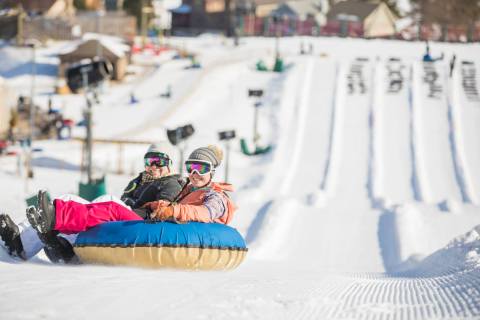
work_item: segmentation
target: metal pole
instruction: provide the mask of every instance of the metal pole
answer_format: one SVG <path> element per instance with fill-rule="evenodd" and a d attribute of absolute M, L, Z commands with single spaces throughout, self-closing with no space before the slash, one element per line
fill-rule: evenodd
<path fill-rule="evenodd" d="M 82 71 L 83 84 L 84 88 L 85 97 L 87 105 L 87 108 L 85 112 L 85 117 L 87 128 L 86 136 L 87 170 L 87 178 L 88 184 L 92 184 L 93 181 L 92 176 L 92 104 L 88 96 L 88 77 L 87 72 L 88 72 L 87 68 L 83 68 Z"/>
<path fill-rule="evenodd" d="M 230 5 L 231 1 L 229 0 L 225 0 L 225 7 L 224 11 L 225 19 L 225 35 L 226 37 L 230 37 L 232 35 L 231 24 L 231 14 Z"/>
<path fill-rule="evenodd" d="M 20 4 L 18 7 L 19 14 L 18 12 L 17 25 L 17 36 L 16 41 L 18 46 L 23 45 L 24 41 L 23 37 L 24 33 L 24 25 L 25 13 L 22 6 Z"/>
<path fill-rule="evenodd" d="M 279 56 L 279 37 L 278 18 L 274 18 L 274 22 L 275 38 L 275 58 L 276 60 Z"/>
<path fill-rule="evenodd" d="M 253 140 L 255 147 L 256 148 L 257 148 L 258 136 L 258 112 L 259 102 L 258 102 L 254 104 L 254 119 L 253 136 Z"/>
<path fill-rule="evenodd" d="M 146 44 L 147 28 L 147 16 L 148 10 L 144 3 L 144 0 L 142 0 L 141 3 L 141 26 L 142 44 L 142 48 L 144 49 Z"/>
<path fill-rule="evenodd" d="M 33 170 L 32 162 L 33 158 L 33 144 L 35 125 L 35 106 L 34 102 L 35 88 L 36 64 L 36 58 L 35 43 L 31 43 L 32 53 L 32 77 L 31 81 L 30 104 L 30 113 L 29 124 L 30 128 L 29 137 L 29 144 L 28 165 L 27 174 L 28 178 L 33 178 L 34 175 Z"/>
<path fill-rule="evenodd" d="M 96 30 L 98 35 L 96 53 L 97 56 L 100 57 L 103 55 L 103 51 L 100 39 L 100 34 L 102 31 L 102 20 L 103 12 L 100 8 L 100 10 L 97 10 L 96 15 L 97 15 L 96 24 Z"/>

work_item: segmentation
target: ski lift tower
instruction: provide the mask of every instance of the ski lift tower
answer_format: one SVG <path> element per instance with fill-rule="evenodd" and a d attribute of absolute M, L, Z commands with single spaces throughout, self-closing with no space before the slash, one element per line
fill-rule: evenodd
<path fill-rule="evenodd" d="M 110 77 L 112 73 L 112 66 L 106 59 L 95 57 L 92 59 L 85 59 L 69 67 L 66 71 L 67 84 L 71 91 L 75 93 L 83 89 L 86 102 L 86 107 L 84 111 L 84 116 L 86 127 L 85 150 L 85 163 L 87 179 L 87 184 L 80 183 L 80 196 L 88 200 L 92 200 L 105 192 L 105 187 L 104 178 L 96 180 L 93 177 L 92 149 L 93 145 L 92 120 L 92 111 L 95 100 L 94 95 L 94 88 Z"/>
<path fill-rule="evenodd" d="M 142 45 L 142 49 L 145 49 L 146 43 L 146 39 L 148 35 L 148 22 L 149 18 L 154 12 L 153 7 L 148 6 L 144 5 L 144 1 L 142 0 L 141 3 L 141 25 Z"/>
<path fill-rule="evenodd" d="M 219 140 L 224 141 L 225 141 L 226 149 L 225 173 L 224 179 L 227 184 L 228 182 L 229 165 L 230 147 L 230 140 L 234 139 L 236 136 L 236 134 L 235 130 L 230 130 L 228 131 L 223 131 L 218 133 L 219 137 Z"/>
<path fill-rule="evenodd" d="M 248 92 L 248 96 L 250 97 L 254 97 L 258 99 L 254 104 L 254 116 L 253 137 L 253 141 L 256 149 L 257 147 L 258 149 L 258 141 L 260 140 L 260 136 L 258 132 L 258 110 L 262 105 L 261 98 L 263 97 L 263 93 L 264 93 L 262 89 L 249 89 Z"/>
<path fill-rule="evenodd" d="M 35 94 L 36 68 L 36 49 L 40 46 L 40 42 L 35 39 L 30 39 L 25 42 L 25 45 L 31 49 L 31 77 L 30 92 L 29 115 L 29 134 L 28 139 L 26 144 L 28 148 L 28 153 L 26 159 L 26 169 L 27 173 L 26 178 L 26 191 L 28 191 L 28 180 L 34 177 L 33 167 L 32 163 L 33 159 L 33 148 L 32 144 L 35 137 L 35 114 L 36 116 L 34 98 Z"/>

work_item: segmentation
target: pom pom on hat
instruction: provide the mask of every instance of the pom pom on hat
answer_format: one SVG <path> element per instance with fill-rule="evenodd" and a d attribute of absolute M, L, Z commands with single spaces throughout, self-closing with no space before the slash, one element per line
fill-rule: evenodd
<path fill-rule="evenodd" d="M 188 160 L 197 160 L 208 161 L 212 163 L 214 167 L 214 168 L 218 167 L 223 159 L 223 152 L 221 148 L 217 146 L 213 145 L 209 145 L 208 147 L 204 147 L 198 148 L 193 151 L 188 158 Z"/>

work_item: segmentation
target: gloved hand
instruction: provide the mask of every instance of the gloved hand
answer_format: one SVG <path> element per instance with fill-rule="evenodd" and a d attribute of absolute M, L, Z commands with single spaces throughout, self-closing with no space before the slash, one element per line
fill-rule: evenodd
<path fill-rule="evenodd" d="M 165 207 L 158 207 L 155 211 L 150 214 L 150 218 L 153 220 L 157 220 L 164 221 L 170 219 L 174 219 L 174 210 L 173 206 L 169 206 Z"/>
<path fill-rule="evenodd" d="M 156 201 L 148 202 L 143 205 L 142 208 L 148 208 L 152 211 L 154 211 L 158 209 L 160 207 L 166 207 L 170 205 L 170 202 L 166 200 L 158 200 Z"/>
<path fill-rule="evenodd" d="M 135 204 L 135 200 L 131 199 L 133 198 L 126 197 L 121 200 L 128 206 L 132 208 L 133 208 Z"/>

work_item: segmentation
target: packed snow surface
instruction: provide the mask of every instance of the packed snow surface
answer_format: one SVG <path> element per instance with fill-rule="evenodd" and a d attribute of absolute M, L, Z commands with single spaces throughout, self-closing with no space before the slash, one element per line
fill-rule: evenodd
<path fill-rule="evenodd" d="M 129 319 L 149 317 L 168 319 L 439 319 L 480 318 L 480 225 L 480 104 L 478 77 L 480 45 L 431 43 L 433 54 L 445 53 L 445 60 L 424 64 L 421 60 L 425 44 L 392 41 L 294 37 L 280 40 L 279 47 L 287 69 L 282 73 L 255 71 L 255 63 L 262 58 L 270 68 L 274 59 L 275 39 L 255 38 L 243 39 L 237 48 L 229 40 L 207 35 L 198 38 L 171 38 L 171 44 L 196 53 L 202 68 L 192 69 L 186 59 L 172 59 L 170 52 L 157 56 L 138 55 L 125 83 L 102 86 L 99 103 L 94 106 L 94 137 L 105 139 L 123 139 L 148 142 L 166 139 L 166 130 L 190 123 L 195 127 L 195 135 L 187 141 L 186 155 L 196 147 L 216 143 L 218 131 L 233 129 L 253 147 L 253 120 L 255 99 L 247 96 L 248 89 L 264 89 L 258 110 L 259 144 L 274 147 L 268 154 L 251 157 L 242 154 L 238 138 L 232 141 L 229 162 L 229 181 L 237 187 L 234 197 L 240 208 L 231 224 L 245 237 L 249 250 L 246 260 L 237 270 L 226 272 L 193 272 L 85 265 L 77 266 L 52 265 L 42 252 L 28 262 L 15 261 L 0 249 L 0 319 Z M 75 140 L 57 141 L 35 141 L 34 178 L 28 181 L 15 156 L 0 157 L 0 208 L 18 222 L 24 220 L 25 200 L 43 187 L 55 197 L 79 190 L 82 144 Z M 119 196 L 129 180 L 142 169 L 142 157 L 149 144 L 119 146 L 96 142 L 93 154 L 96 172 L 106 174 L 108 193 Z M 46 109 L 48 99 L 68 117 L 80 122 L 85 101 L 81 95 L 52 95 L 58 62 L 55 55 L 69 43 L 59 43 L 38 50 L 35 101 Z M 32 69 L 30 51 L 5 45 L 0 47 L 0 75 L 15 93 L 29 95 Z M 309 55 L 299 55 L 300 43 L 311 43 L 315 51 Z M 224 163 L 216 173 L 216 180 L 225 180 Z M 84 137 L 84 128 L 74 128 L 73 136 Z M 457 64 L 451 69 L 449 59 L 456 54 Z M 161 96 L 170 88 L 173 96 L 169 99 Z M 129 103 L 133 92 L 139 103 Z"/>

